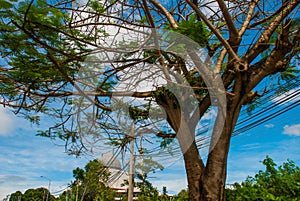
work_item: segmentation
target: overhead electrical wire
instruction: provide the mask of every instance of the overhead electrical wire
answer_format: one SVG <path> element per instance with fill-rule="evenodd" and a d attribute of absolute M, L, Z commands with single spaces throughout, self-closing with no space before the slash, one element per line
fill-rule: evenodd
<path fill-rule="evenodd" d="M 285 93 L 279 94 L 273 91 L 266 92 L 265 96 L 259 100 L 261 105 L 257 107 L 255 111 L 251 115 L 247 114 L 247 110 L 245 107 L 241 112 L 240 119 L 237 124 L 235 129 L 232 134 L 233 137 L 241 134 L 260 125 L 289 111 L 299 106 L 300 102 L 294 102 L 300 98 L 300 91 L 291 91 L 300 87 L 300 79 L 292 83 L 287 83 L 281 86 L 285 89 Z M 197 135 L 202 137 L 196 138 L 196 143 L 198 148 L 202 149 L 209 146 L 209 142 L 210 136 L 204 136 L 200 136 L 209 131 L 208 124 L 201 128 L 201 130 L 198 130 Z M 155 155 L 162 148 L 159 146 L 149 150 L 151 156 Z M 180 147 L 176 147 L 171 150 L 174 152 L 181 152 Z M 165 152 L 161 152 L 158 156 L 163 157 L 169 155 L 169 154 Z M 279 99 L 278 98 L 279 96 L 283 96 Z M 257 109 L 260 108 L 260 110 Z"/>
<path fill-rule="evenodd" d="M 235 129 L 232 134 L 233 137 L 239 135 L 273 119 L 299 106 L 300 106 L 300 101 L 296 102 L 298 99 L 300 100 L 300 91 L 294 90 L 300 87 L 300 79 L 295 82 L 291 83 L 287 83 L 281 86 L 285 89 L 285 93 L 279 94 L 273 91 L 269 91 L 265 93 L 263 97 L 259 100 L 261 105 L 256 108 L 251 115 L 247 114 L 247 109 L 243 108 L 241 112 L 240 118 L 237 124 Z M 136 154 L 136 157 L 156 157 L 156 159 L 163 158 L 162 161 L 174 161 L 174 158 L 181 158 L 182 154 L 179 145 L 167 151 L 163 150 L 161 146 L 157 146 L 157 147 L 147 150 L 147 153 L 140 154 Z M 203 149 L 209 146 L 210 144 L 209 140 L 211 136 L 210 135 L 202 136 L 209 131 L 209 124 L 207 124 L 197 131 L 196 144 L 199 149 Z M 127 168 L 129 163 L 126 163 L 118 172 L 109 179 L 109 183 L 113 184 L 118 181 Z M 119 146 L 117 153 L 112 156 L 108 161 L 108 164 L 105 165 L 105 168 L 101 174 L 110 167 L 112 163 L 116 160 L 122 151 Z"/>

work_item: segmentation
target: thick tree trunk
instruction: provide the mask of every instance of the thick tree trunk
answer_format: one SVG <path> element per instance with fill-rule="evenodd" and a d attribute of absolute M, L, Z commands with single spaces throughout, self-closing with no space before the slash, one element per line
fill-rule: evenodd
<path fill-rule="evenodd" d="M 202 185 L 201 194 L 201 201 L 225 201 L 225 191 L 224 193 L 226 179 L 227 159 L 229 148 L 231 132 L 231 125 L 225 124 L 222 134 L 218 142 L 210 152 L 207 161 L 203 176 L 200 181 Z"/>
<path fill-rule="evenodd" d="M 209 154 L 207 163 L 205 168 L 199 154 L 196 144 L 193 144 L 184 155 L 184 160 L 188 183 L 189 192 L 189 196 L 191 201 L 221 201 L 225 200 L 225 195 L 224 190 L 226 178 L 226 172 L 227 158 L 229 147 L 229 139 L 225 140 L 222 139 L 214 148 Z M 224 133 L 228 129 L 224 127 Z M 230 133 L 225 133 L 228 134 L 230 135 Z"/>
<path fill-rule="evenodd" d="M 221 136 L 213 140 L 217 140 L 216 143 L 210 143 L 214 145 L 210 149 L 206 165 L 204 166 L 195 143 L 192 144 L 188 150 L 184 154 L 184 159 L 188 182 L 190 201 L 225 201 L 225 187 L 226 177 L 227 159 L 229 148 L 231 135 L 237 120 L 240 111 L 240 107 L 238 106 L 232 109 L 231 108 L 226 117 L 226 121 L 222 130 Z"/>
<path fill-rule="evenodd" d="M 183 115 L 179 107 L 175 107 L 177 102 L 165 95 L 163 97 L 159 97 L 164 100 L 164 102 L 160 102 L 167 113 L 167 119 L 169 123 L 176 132 L 176 137 L 180 145 L 184 160 L 188 183 L 189 193 L 189 199 L 192 201 L 225 201 L 225 195 L 224 191 L 226 178 L 226 173 L 227 159 L 231 135 L 240 112 L 241 104 L 241 97 L 236 96 L 229 106 L 227 104 L 226 119 L 223 114 L 219 112 L 211 139 L 209 153 L 206 165 L 204 165 L 198 150 L 195 140 L 195 130 L 196 124 L 191 122 L 187 115 Z M 225 118 L 225 124 L 218 125 L 218 119 L 223 117 Z M 223 111 L 222 108 L 226 106 L 226 104 L 219 103 L 219 111 Z"/>
<path fill-rule="evenodd" d="M 201 188 L 200 183 L 203 171 L 204 171 L 204 165 L 201 159 L 200 159 L 198 150 L 195 142 L 194 142 L 187 151 L 183 154 L 184 158 L 185 167 L 187 175 L 188 184 L 189 192 L 189 196 L 191 201 L 199 201 L 201 196 Z"/>

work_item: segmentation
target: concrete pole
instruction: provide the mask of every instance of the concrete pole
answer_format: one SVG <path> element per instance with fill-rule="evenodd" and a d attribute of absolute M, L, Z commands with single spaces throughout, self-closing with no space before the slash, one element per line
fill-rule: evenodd
<path fill-rule="evenodd" d="M 135 158 L 134 153 L 134 122 L 133 120 L 131 127 L 131 131 L 130 138 L 131 136 L 130 147 L 130 157 L 129 178 L 128 195 L 128 201 L 133 201 L 134 185 L 134 156 Z"/>
<path fill-rule="evenodd" d="M 78 181 L 76 181 L 76 194 L 75 201 L 78 201 Z"/>
<path fill-rule="evenodd" d="M 48 178 L 44 176 L 40 176 L 40 177 L 48 180 L 48 192 L 46 197 L 46 201 L 48 201 L 48 200 L 50 196 L 50 190 L 51 180 Z"/>

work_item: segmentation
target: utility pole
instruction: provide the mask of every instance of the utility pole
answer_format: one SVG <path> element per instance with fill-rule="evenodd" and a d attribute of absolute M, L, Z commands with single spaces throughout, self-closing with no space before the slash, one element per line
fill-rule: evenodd
<path fill-rule="evenodd" d="M 78 201 L 78 181 L 76 181 L 76 194 L 75 201 Z"/>
<path fill-rule="evenodd" d="M 48 178 L 44 176 L 40 176 L 40 177 L 48 180 L 48 192 L 46 197 L 46 201 L 48 201 L 48 200 L 51 195 L 50 194 L 50 190 L 51 180 Z"/>
<path fill-rule="evenodd" d="M 129 178 L 128 195 L 128 201 L 133 201 L 134 185 L 134 177 L 133 179 L 134 171 L 134 139 L 134 121 L 132 121 L 131 128 L 130 139 L 131 137 L 130 146 L 130 157 Z"/>
<path fill-rule="evenodd" d="M 144 185 L 146 173 L 145 175 L 144 170 L 144 157 L 143 159 L 144 155 L 143 140 L 143 134 L 141 134 L 140 143 L 139 156 L 140 154 L 141 160 L 141 170 L 142 180 L 142 184 Z"/>

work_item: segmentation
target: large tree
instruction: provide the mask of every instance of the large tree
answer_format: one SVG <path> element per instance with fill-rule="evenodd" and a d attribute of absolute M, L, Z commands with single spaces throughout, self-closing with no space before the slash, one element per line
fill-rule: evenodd
<path fill-rule="evenodd" d="M 225 200 L 224 190 L 226 177 L 227 157 L 231 138 L 242 107 L 255 101 L 274 85 L 260 83 L 278 79 L 280 84 L 292 80 L 299 51 L 299 0 L 277 1 L 229 1 L 219 0 L 210 2 L 204 1 L 160 1 L 156 0 L 130 1 L 57 1 L 22 1 L 18 2 L 1 0 L 0 46 L 2 59 L 0 69 L 0 78 L 1 104 L 15 108 L 20 113 L 34 122 L 39 122 L 39 112 L 56 117 L 58 123 L 46 131 L 41 131 L 40 135 L 50 137 L 58 137 L 66 141 L 66 146 L 70 152 L 77 154 L 88 148 L 87 143 L 109 140 L 111 144 L 124 148 L 131 139 L 129 123 L 134 122 L 137 136 L 142 138 L 141 133 L 147 133 L 162 139 L 161 147 L 167 147 L 170 143 L 170 139 L 176 137 L 183 155 L 191 200 Z M 205 163 L 199 152 L 197 141 L 202 143 L 199 131 L 199 123 L 208 113 L 216 110 L 215 122 L 210 132 L 209 154 Z M 141 149 L 143 155 L 148 152 Z"/>

